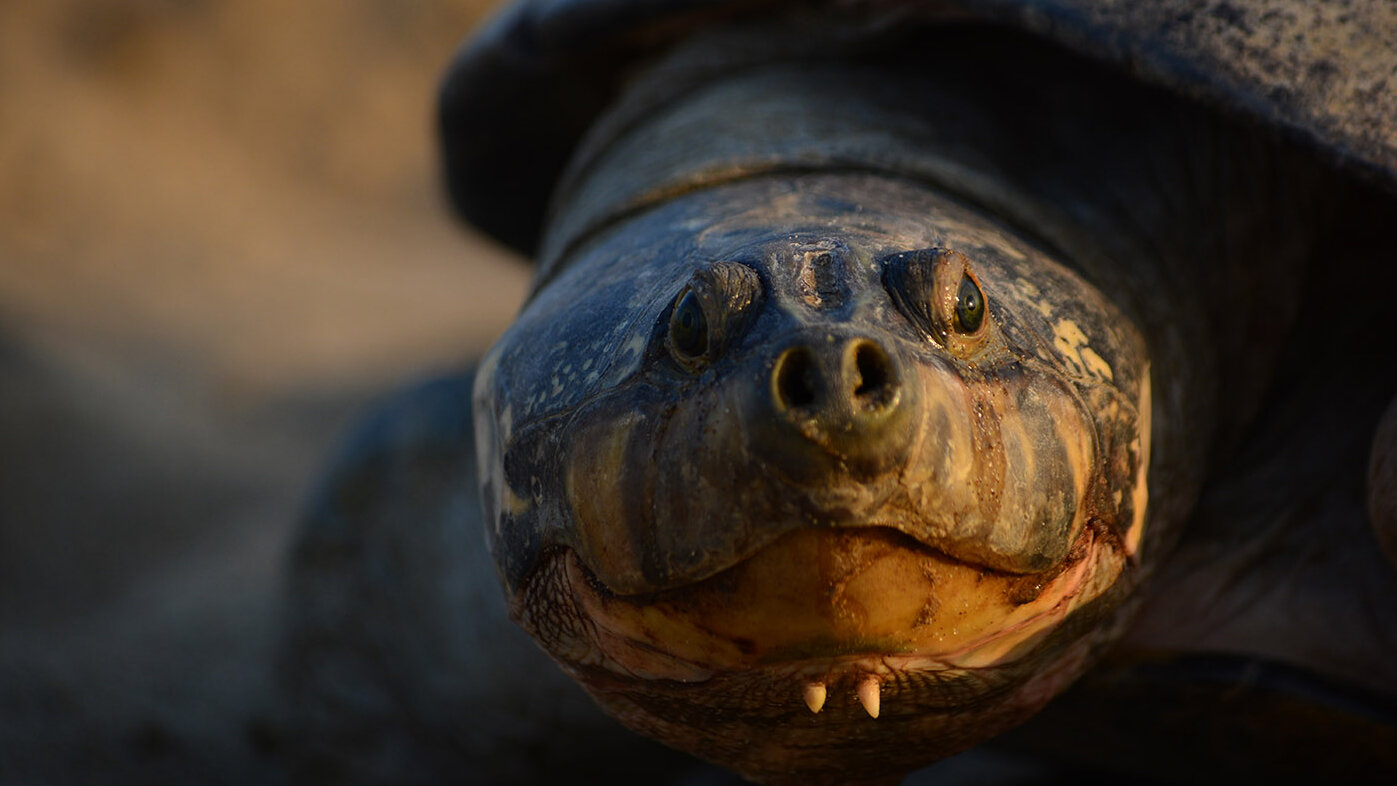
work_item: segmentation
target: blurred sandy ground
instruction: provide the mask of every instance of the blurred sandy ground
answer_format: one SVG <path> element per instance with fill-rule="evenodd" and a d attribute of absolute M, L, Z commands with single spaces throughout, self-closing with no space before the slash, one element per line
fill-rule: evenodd
<path fill-rule="evenodd" d="M 229 712 L 262 700 L 275 627 L 278 576 L 297 506 L 339 433 L 374 396 L 436 370 L 462 366 L 504 328 L 523 294 L 527 270 L 519 261 L 452 222 L 440 193 L 432 119 L 435 84 L 451 52 L 492 3 L 431 0 L 46 0 L 0 3 L 0 782 L 69 781 L 86 766 L 108 767 L 131 752 L 182 762 L 181 746 L 255 744 L 256 731 L 219 729 Z M 188 739 L 163 731 L 176 718 Z"/>

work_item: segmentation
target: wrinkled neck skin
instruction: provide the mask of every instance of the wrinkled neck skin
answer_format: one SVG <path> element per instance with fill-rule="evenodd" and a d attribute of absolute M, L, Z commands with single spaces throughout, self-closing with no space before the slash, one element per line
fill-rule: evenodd
<path fill-rule="evenodd" d="M 915 40 L 764 63 L 746 33 L 695 43 L 654 67 L 596 130 L 558 191 L 533 298 L 481 367 L 475 392 L 489 539 L 516 619 L 617 718 L 643 733 L 767 783 L 885 783 L 1024 721 L 1073 680 L 1121 630 L 1135 590 L 1174 538 L 1209 458 L 1251 407 L 1274 359 L 1257 332 L 1283 331 L 1307 231 L 1269 181 L 1274 151 L 1185 107 L 1019 38 L 950 27 Z M 1263 283 L 1240 279 L 1258 253 L 1274 258 Z"/>

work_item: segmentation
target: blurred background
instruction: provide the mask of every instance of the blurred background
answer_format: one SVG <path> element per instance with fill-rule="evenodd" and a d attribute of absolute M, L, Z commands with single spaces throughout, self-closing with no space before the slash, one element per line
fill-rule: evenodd
<path fill-rule="evenodd" d="M 465 365 L 507 324 L 523 295 L 528 270 L 522 262 L 452 221 L 438 180 L 433 119 L 434 88 L 454 48 L 494 3 L 445 0 L 47 0 L 0 3 L 0 782 L 69 782 L 134 746 L 157 760 L 180 743 L 163 733 L 162 716 L 211 725 L 208 737 L 246 744 L 257 735 L 221 733 L 227 707 L 252 703 L 273 643 L 279 577 L 298 506 L 339 435 L 374 398 L 424 376 Z"/>

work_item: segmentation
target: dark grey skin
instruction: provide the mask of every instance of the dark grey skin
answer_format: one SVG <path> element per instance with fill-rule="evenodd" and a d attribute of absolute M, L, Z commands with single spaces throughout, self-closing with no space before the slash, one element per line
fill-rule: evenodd
<path fill-rule="evenodd" d="M 826 48 L 815 63 L 762 65 L 742 33 L 694 43 L 651 73 L 594 133 L 559 192 L 552 227 L 542 243 L 539 287 L 511 339 L 487 363 L 496 417 L 509 401 L 512 430 L 580 405 L 651 364 L 673 299 L 698 268 L 723 259 L 693 259 L 693 235 L 790 193 L 808 224 L 774 211 L 766 227 L 732 235 L 726 251 L 747 249 L 766 266 L 824 248 L 867 263 L 946 242 L 946 226 L 908 227 L 886 209 L 890 195 L 920 193 L 978 214 L 1013 242 L 1050 249 L 1108 302 L 1103 313 L 1143 335 L 1155 382 L 1147 539 L 1143 611 L 1096 673 L 1049 710 L 1059 717 L 1024 727 L 1017 740 L 1053 755 L 1133 769 L 1171 753 L 1180 777 L 1232 779 L 1232 750 L 1212 742 L 1182 747 L 1178 718 L 1210 719 L 1221 731 L 1240 725 L 1282 743 L 1243 748 L 1241 762 L 1328 773 L 1332 758 L 1321 745 L 1293 745 L 1297 729 L 1334 729 L 1323 745 L 1344 743 L 1356 775 L 1383 775 L 1391 766 L 1397 585 L 1361 514 L 1373 423 L 1394 389 L 1390 313 L 1348 283 L 1390 281 L 1375 239 L 1354 229 L 1377 224 L 1388 209 L 1377 196 L 1332 177 L 1256 128 L 1238 125 L 1014 36 L 959 29 L 918 43 L 955 69 L 920 69 L 891 44 L 838 50 L 846 64 L 830 65 Z M 460 720 L 483 706 L 518 708 L 518 697 L 555 689 L 545 666 L 510 653 L 493 666 L 478 655 L 495 634 L 454 623 L 494 579 L 457 528 L 469 526 L 466 493 L 453 485 L 468 466 L 470 446 L 461 433 L 439 446 L 431 430 L 401 425 L 461 417 L 460 382 L 454 393 L 406 401 L 334 477 L 299 557 L 302 598 L 323 597 L 326 586 L 352 587 L 377 602 L 304 603 L 293 658 L 304 703 L 321 709 L 309 727 L 323 764 L 350 775 L 368 758 L 386 779 L 405 772 L 390 752 L 427 746 L 439 753 L 422 772 L 519 765 L 517 759 L 483 754 L 503 738 L 552 752 L 509 774 L 515 778 L 606 749 L 603 738 L 575 736 L 593 725 L 576 693 L 557 687 L 577 714 L 512 735 Z M 515 587 L 548 546 L 569 543 L 555 527 L 490 527 L 504 584 Z M 499 512 L 511 464 L 487 440 L 482 449 L 488 509 Z M 651 251 L 651 264 L 609 272 L 607 247 Z M 653 563 L 633 581 L 677 581 L 693 563 Z M 515 459 L 544 478 L 566 456 L 542 450 Z M 554 357 L 548 335 L 596 343 L 597 352 Z M 694 62 L 727 64 L 710 86 L 685 81 Z M 1063 728 L 1099 728 L 1109 746 L 1060 739 Z M 650 223 L 667 213 L 686 217 L 668 241 Z M 588 359 L 615 373 L 565 383 Z M 1241 673 L 1263 674 L 1251 692 L 1227 693 Z M 368 663 L 344 681 L 330 680 L 336 662 Z M 775 300 L 798 298 L 801 276 L 792 274 Z M 881 207 L 865 227 L 855 218 L 862 203 Z M 1328 261 L 1337 253 L 1347 264 L 1338 287 Z M 440 582 L 472 590 L 441 602 Z M 1135 696 L 1173 709 L 1143 714 Z M 1317 353 L 1329 359 L 1328 374 L 1310 374 Z M 1189 656 L 1220 653 L 1225 669 Z M 876 276 L 847 291 L 879 292 Z M 815 355 L 814 366 L 838 369 L 837 358 Z M 1116 613 L 1102 629 L 1110 635 L 1126 618 Z M 632 358 L 622 337 L 642 336 Z M 481 739 L 479 755 L 456 740 Z M 768 288 L 781 277 L 762 267 Z M 1363 207 L 1325 210 L 1329 201 Z"/>

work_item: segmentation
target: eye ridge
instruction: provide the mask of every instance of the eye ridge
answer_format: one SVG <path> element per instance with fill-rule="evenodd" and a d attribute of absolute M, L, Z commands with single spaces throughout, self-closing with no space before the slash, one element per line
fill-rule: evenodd
<path fill-rule="evenodd" d="M 895 253 L 883 258 L 882 281 L 896 308 L 916 326 L 928 339 L 944 343 L 944 332 L 937 326 L 929 294 L 934 290 L 932 263 L 940 249 L 933 249 Z"/>
<path fill-rule="evenodd" d="M 969 274 L 964 274 L 958 287 L 955 311 L 956 327 L 959 332 L 968 334 L 977 332 L 983 323 L 986 308 L 984 295 L 977 284 Z"/>

